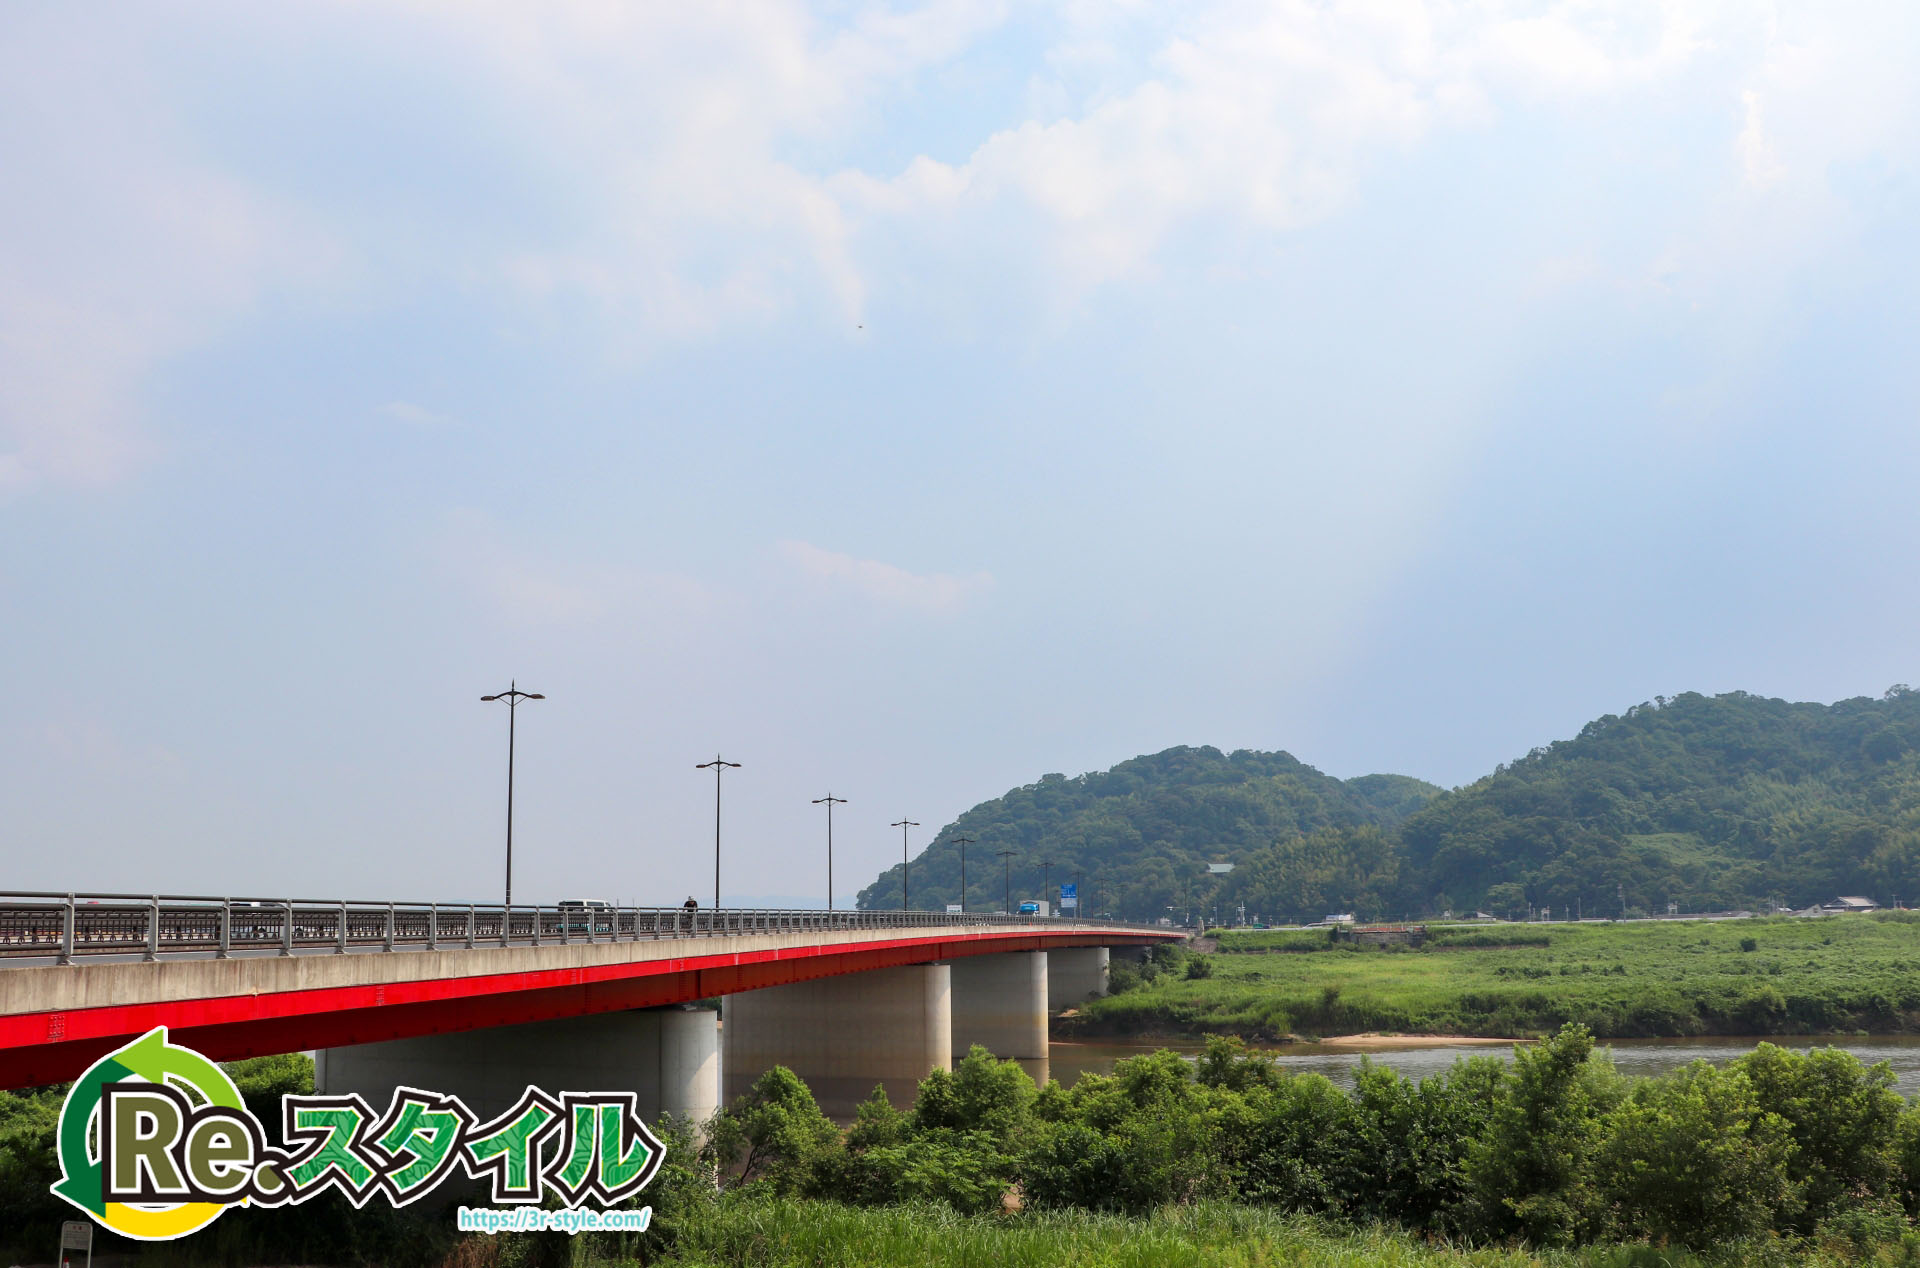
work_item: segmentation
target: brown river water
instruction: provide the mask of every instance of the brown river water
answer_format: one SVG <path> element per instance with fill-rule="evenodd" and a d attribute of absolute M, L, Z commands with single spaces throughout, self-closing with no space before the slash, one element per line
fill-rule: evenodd
<path fill-rule="evenodd" d="M 1343 1086 L 1349 1086 L 1362 1055 L 1415 1079 L 1444 1072 L 1456 1059 L 1473 1055 L 1511 1056 L 1511 1048 L 1504 1045 L 1459 1046 L 1440 1043 L 1372 1051 L 1308 1043 L 1259 1046 L 1290 1071 L 1319 1073 Z M 1721 1066 L 1754 1049 L 1761 1039 L 1753 1037 L 1604 1040 L 1597 1045 L 1610 1051 L 1616 1068 L 1630 1075 L 1656 1075 L 1701 1059 Z M 1908 1098 L 1920 1097 L 1920 1035 L 1890 1036 L 1773 1036 L 1766 1040 L 1795 1051 L 1824 1045 L 1847 1049 L 1868 1065 L 1886 1061 L 1894 1071 L 1897 1089 Z M 1068 1042 L 1052 1041 L 1047 1066 L 1052 1077 L 1069 1086 L 1085 1073 L 1110 1074 L 1119 1060 L 1167 1047 L 1196 1058 L 1205 1044 L 1173 1041 L 1156 1043 Z"/>

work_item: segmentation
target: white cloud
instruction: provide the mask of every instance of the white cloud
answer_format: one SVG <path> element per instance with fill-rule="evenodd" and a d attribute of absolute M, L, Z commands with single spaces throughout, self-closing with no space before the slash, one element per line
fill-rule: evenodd
<path fill-rule="evenodd" d="M 830 551 L 803 541 L 784 540 L 775 544 L 778 554 L 805 577 L 832 586 L 850 590 L 882 605 L 938 614 L 956 610 L 991 587 L 993 578 L 983 571 L 964 576 L 941 573 L 918 574 L 887 563 Z"/>
<path fill-rule="evenodd" d="M 1174 227 L 1211 216 L 1272 233 L 1323 219 L 1348 201 L 1359 176 L 1378 155 L 1415 144 L 1437 128 L 1485 123 L 1501 95 L 1562 102 L 1617 92 L 1681 71 L 1705 46 L 1700 17 L 1681 4 L 1462 4 L 1439 0 L 1242 3 L 1231 1 L 1186 9 L 1149 59 L 1151 74 L 1125 91 L 1097 95 L 1081 111 L 1049 123 L 1029 122 L 993 134 L 958 165 L 918 158 L 892 179 L 845 171 L 834 182 L 845 201 L 875 217 L 906 218 L 1012 202 L 1039 211 L 1070 284 L 1087 285 L 1124 277 L 1146 267 Z"/>
<path fill-rule="evenodd" d="M 140 461 L 140 391 L 170 359 L 221 338 L 265 302 L 339 289 L 364 306 L 444 290 L 497 303 L 512 323 L 577 318 L 599 350 L 625 355 L 810 308 L 855 325 L 877 289 L 929 292 L 954 272 L 1064 296 L 1153 272 L 1182 233 L 1244 257 L 1270 238 L 1339 213 L 1374 166 L 1435 136 L 1541 110 L 1642 109 L 1651 128 L 1670 84 L 1698 81 L 1721 106 L 1729 176 L 1750 195 L 1799 186 L 1788 233 L 1814 234 L 1827 222 L 1810 210 L 1829 165 L 1886 154 L 1907 165 L 1916 121 L 1913 6 L 1675 0 L 1200 0 L 1167 6 L 1081 0 L 1037 17 L 1002 0 L 948 0 L 825 11 L 794 0 L 638 5 L 596 0 L 364 0 L 348 9 L 304 3 L 211 10 L 188 19 L 221 24 L 218 58 L 253 64 L 379 47 L 382 60 L 331 68 L 342 85 L 367 78 L 423 115 L 422 151 L 486 151 L 486 179 L 545 198 L 493 220 L 475 189 L 425 184 L 403 216 L 350 179 L 308 186 L 306 203 L 275 192 L 287 182 L 203 151 L 180 102 L 206 99 L 206 62 L 184 58 L 148 15 L 107 23 L 66 5 L 30 11 L 1 34 L 0 168 L 0 487 L 113 480 Z M 889 131 L 889 115 L 998 35 L 1015 13 L 1048 40 L 1013 100 L 948 111 L 939 145 Z M 324 119 L 288 141 L 296 157 L 382 143 Z M 1780 252 L 1764 232 L 1698 249 Z M 901 152 L 901 142 L 922 142 L 906 161 L 853 161 L 848 155 Z M 432 88 L 392 67 L 432 67 Z"/>
<path fill-rule="evenodd" d="M 1747 183 L 1755 189 L 1763 189 L 1777 182 L 1787 173 L 1779 160 L 1765 132 L 1761 94 L 1750 89 L 1742 93 L 1745 125 L 1735 140 L 1735 148 L 1740 158 Z"/>
<path fill-rule="evenodd" d="M 449 416 L 406 401 L 392 401 L 380 407 L 379 412 L 384 416 L 406 424 L 425 427 L 444 426 L 452 421 Z"/>
<path fill-rule="evenodd" d="M 680 629 L 686 622 L 713 612 L 723 599 L 715 590 L 684 574 L 623 561 L 588 560 L 521 542 L 492 519 L 476 511 L 461 511 L 447 516 L 432 546 L 443 570 L 484 604 L 491 614 L 513 627 L 549 630 L 600 626 L 646 632 L 649 637 Z"/>
<path fill-rule="evenodd" d="M 8 190 L 0 200 L 0 484 L 96 484 L 117 479 L 139 461 L 146 447 L 134 399 L 146 375 L 174 356 L 219 335 L 276 281 L 314 276 L 329 265 L 330 246 L 299 212 L 277 205 L 234 176 L 194 156 L 129 29 L 59 7 L 13 16 L 0 50 L 0 165 Z"/>

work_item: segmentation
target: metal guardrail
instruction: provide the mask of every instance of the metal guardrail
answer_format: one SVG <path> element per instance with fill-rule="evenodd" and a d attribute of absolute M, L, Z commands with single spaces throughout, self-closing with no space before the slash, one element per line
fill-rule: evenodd
<path fill-rule="evenodd" d="M 89 956 L 140 954 L 143 961 L 266 952 L 406 951 L 735 936 L 760 933 L 969 926 L 1036 926 L 1072 928 L 1095 922 L 1019 915 L 902 911 L 649 908 L 636 906 L 516 905 L 31 892 L 0 892 L 0 959 L 53 957 L 61 965 Z M 1164 929 L 1101 921 L 1100 925 L 1160 932 Z"/>

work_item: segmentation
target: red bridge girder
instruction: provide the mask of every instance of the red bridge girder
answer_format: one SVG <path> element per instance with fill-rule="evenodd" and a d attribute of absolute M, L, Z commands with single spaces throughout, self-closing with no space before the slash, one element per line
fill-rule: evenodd
<path fill-rule="evenodd" d="M 829 976 L 984 954 L 1152 943 L 1155 935 L 1023 930 L 1015 933 L 957 938 L 948 933 L 861 943 L 700 954 L 594 966 L 166 1001 L 0 1016 L 0 1088 L 15 1089 L 71 1080 L 102 1056 L 159 1025 L 168 1026 L 170 1040 L 223 1060 L 496 1027 L 605 1012 L 670 1005 Z M 85 965 L 57 970 L 85 973 Z"/>

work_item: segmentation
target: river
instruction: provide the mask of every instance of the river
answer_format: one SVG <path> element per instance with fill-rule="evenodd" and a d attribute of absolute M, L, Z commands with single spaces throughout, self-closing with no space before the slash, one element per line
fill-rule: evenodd
<path fill-rule="evenodd" d="M 1462 1056 L 1490 1054 L 1510 1058 L 1511 1048 L 1504 1045 L 1433 1045 L 1369 1051 L 1326 1044 L 1258 1045 L 1289 1071 L 1319 1073 L 1343 1086 L 1351 1086 L 1353 1072 L 1363 1055 L 1416 1079 L 1444 1071 Z M 1655 1075 L 1686 1065 L 1699 1058 L 1721 1066 L 1754 1049 L 1761 1039 L 1752 1037 L 1714 1037 L 1710 1038 L 1602 1040 L 1598 1045 L 1611 1051 L 1616 1068 L 1631 1075 Z M 1867 1065 L 1887 1061 L 1895 1073 L 1897 1090 L 1909 1098 L 1920 1097 L 1920 1036 L 1774 1036 L 1766 1040 L 1795 1051 L 1823 1045 L 1847 1049 Z M 1186 1042 L 1135 1044 L 1104 1042 L 1068 1042 L 1056 1040 L 1050 1044 L 1049 1064 L 1052 1077 L 1069 1086 L 1085 1073 L 1110 1074 L 1119 1060 L 1165 1047 L 1195 1057 L 1205 1044 Z"/>

